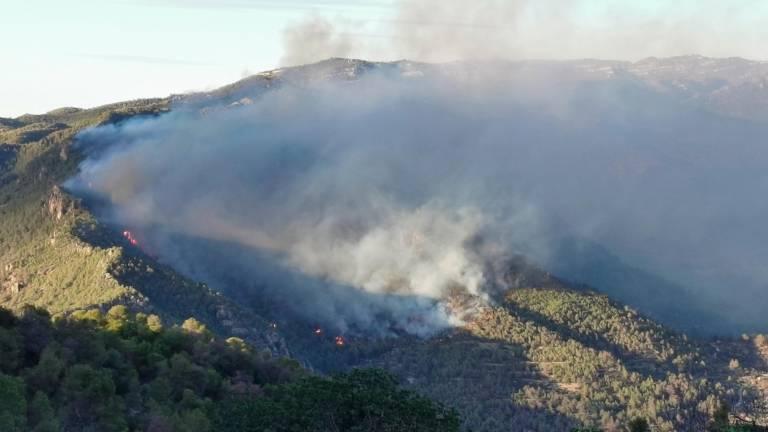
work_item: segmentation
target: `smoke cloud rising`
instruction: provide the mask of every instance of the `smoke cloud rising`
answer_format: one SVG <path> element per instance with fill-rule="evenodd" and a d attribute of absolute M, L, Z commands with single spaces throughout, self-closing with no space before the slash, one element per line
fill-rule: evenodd
<path fill-rule="evenodd" d="M 768 37 L 768 30 L 763 24 L 768 14 L 768 4 L 760 0 L 727 1 L 719 0 L 683 0 L 672 2 L 654 1 L 632 2 L 617 0 L 403 0 L 394 3 L 391 13 L 384 19 L 367 20 L 336 16 L 313 17 L 286 30 L 284 65 L 294 65 L 336 56 L 348 56 L 373 60 L 391 60 L 404 59 L 435 62 L 461 60 L 518 59 L 567 59 L 590 58 L 636 60 L 653 56 L 663 57 L 692 54 L 720 57 L 738 56 L 760 60 L 766 59 L 763 43 Z"/>
<path fill-rule="evenodd" d="M 315 16 L 296 25 L 286 28 L 283 35 L 284 43 L 284 54 L 280 61 L 281 65 L 298 65 L 305 64 L 331 57 L 349 57 L 356 45 L 351 38 L 339 33 L 335 26 L 329 21 L 319 16 Z"/>
<path fill-rule="evenodd" d="M 181 109 L 156 118 L 135 120 L 85 131 L 78 140 L 88 156 L 69 188 L 109 203 L 100 216 L 119 227 L 129 227 L 142 234 L 159 259 L 226 291 L 246 290 L 271 297 L 302 315 L 342 327 L 389 326 L 421 335 L 461 321 L 461 314 L 447 307 L 444 300 L 458 293 L 484 301 L 499 287 L 491 269 L 513 254 L 521 253 L 565 276 L 592 282 L 611 293 L 618 279 L 635 289 L 617 297 L 641 302 L 651 314 L 675 298 L 674 313 L 681 320 L 692 305 L 738 318 L 729 330 L 764 326 L 766 272 L 768 202 L 760 198 L 767 185 L 764 125 L 720 117 L 652 90 L 632 79 L 582 80 L 562 65 L 485 64 L 426 67 L 424 73 L 371 73 L 357 80 L 281 87 L 266 93 L 250 104 L 201 112 Z M 604 276 L 611 268 L 623 268 L 623 280 Z M 677 286 L 680 292 L 663 292 Z"/>

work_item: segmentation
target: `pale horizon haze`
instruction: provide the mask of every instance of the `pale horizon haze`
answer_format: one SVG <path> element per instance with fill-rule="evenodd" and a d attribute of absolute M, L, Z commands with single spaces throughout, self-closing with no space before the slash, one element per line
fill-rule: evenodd
<path fill-rule="evenodd" d="M 656 0 L 553 0 L 477 1 L 311 0 L 266 1 L 255 0 L 0 0 L 0 38 L 5 42 L 0 67 L 0 117 L 15 117 L 27 113 L 39 114 L 65 106 L 87 108 L 113 102 L 211 89 L 263 70 L 335 56 L 382 60 L 407 59 L 429 61 L 448 61 L 472 57 L 520 59 L 600 58 L 633 61 L 649 56 L 696 54 L 718 57 L 738 56 L 757 60 L 768 59 L 763 46 L 768 37 L 768 2 L 749 0 L 683 0 L 673 3 Z"/>

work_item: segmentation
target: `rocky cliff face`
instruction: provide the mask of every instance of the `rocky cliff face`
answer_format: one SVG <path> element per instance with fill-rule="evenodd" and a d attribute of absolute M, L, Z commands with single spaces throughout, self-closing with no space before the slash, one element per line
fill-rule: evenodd
<path fill-rule="evenodd" d="M 13 264 L 7 264 L 3 270 L 4 277 L 0 283 L 0 295 L 12 296 L 18 294 L 22 288 L 24 288 L 26 284 L 21 275 L 15 271 Z"/>
<path fill-rule="evenodd" d="M 55 221 L 60 221 L 67 212 L 71 209 L 75 202 L 68 196 L 63 193 L 59 186 L 53 185 L 44 205 L 44 211 Z"/>

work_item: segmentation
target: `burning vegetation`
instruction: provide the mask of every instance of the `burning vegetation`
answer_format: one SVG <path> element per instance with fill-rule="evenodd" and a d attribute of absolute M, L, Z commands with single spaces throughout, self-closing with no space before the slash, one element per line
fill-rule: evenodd
<path fill-rule="evenodd" d="M 122 233 L 123 237 L 132 245 L 134 246 L 138 246 L 138 242 L 132 232 L 128 230 L 124 230 Z"/>

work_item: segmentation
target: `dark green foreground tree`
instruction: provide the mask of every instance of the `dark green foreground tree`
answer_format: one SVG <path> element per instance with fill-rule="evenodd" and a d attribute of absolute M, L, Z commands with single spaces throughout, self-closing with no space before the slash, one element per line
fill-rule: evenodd
<path fill-rule="evenodd" d="M 650 432 L 650 427 L 648 421 L 642 418 L 636 418 L 631 420 L 628 426 L 630 432 Z"/>
<path fill-rule="evenodd" d="M 381 370 L 356 370 L 349 374 L 325 378 L 311 375 L 292 360 L 274 358 L 267 354 L 252 351 L 241 339 L 220 340 L 193 318 L 178 326 L 164 327 L 158 316 L 142 314 L 130 315 L 124 306 L 115 306 L 105 315 L 96 310 L 75 312 L 69 317 L 54 319 L 43 309 L 28 307 L 19 317 L 0 307 L 0 432 L 56 432 L 60 431 L 113 432 L 143 431 L 158 432 L 269 431 L 458 431 L 459 423 L 456 413 L 414 393 L 399 389 L 391 376 Z"/>
<path fill-rule="evenodd" d="M 458 431 L 460 426 L 459 418 L 455 411 L 447 409 L 416 393 L 399 389 L 395 380 L 386 372 L 376 369 L 360 369 L 328 378 L 309 376 L 293 383 L 266 387 L 264 396 L 238 396 L 232 397 L 217 405 L 214 420 L 215 430 L 225 432 L 250 432 L 263 431 L 286 432 L 321 431 L 386 432 L 409 431 L 413 432 L 440 431 Z"/>

